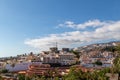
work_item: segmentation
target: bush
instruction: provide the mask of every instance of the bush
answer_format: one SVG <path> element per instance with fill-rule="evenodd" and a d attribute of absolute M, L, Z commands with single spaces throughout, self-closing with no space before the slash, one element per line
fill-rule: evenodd
<path fill-rule="evenodd" d="M 6 69 L 4 69 L 0 71 L 2 73 L 6 73 L 10 72 Z"/>
<path fill-rule="evenodd" d="M 94 63 L 97 65 L 102 65 L 102 62 L 98 60 Z"/>

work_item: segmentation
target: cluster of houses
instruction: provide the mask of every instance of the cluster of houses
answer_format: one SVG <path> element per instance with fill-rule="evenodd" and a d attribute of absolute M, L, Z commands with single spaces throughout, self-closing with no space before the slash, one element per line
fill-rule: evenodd
<path fill-rule="evenodd" d="M 6 69 L 10 72 L 18 73 L 22 74 L 26 74 L 31 75 L 33 73 L 37 74 L 38 75 L 43 75 L 43 73 L 45 74 L 46 72 L 45 71 L 49 70 L 53 70 L 55 67 L 59 67 L 59 69 L 58 70 L 60 75 L 68 73 L 68 69 L 67 65 L 68 66 L 72 65 L 76 63 L 76 56 L 68 50 L 70 49 L 68 48 L 63 48 L 62 50 L 58 50 L 57 47 L 53 47 L 49 49 L 51 50 L 49 51 L 44 51 L 39 54 L 33 54 L 33 52 L 29 53 L 28 55 L 26 54 L 21 55 L 17 55 L 17 57 L 3 58 L 0 59 L 0 69 L 3 70 L 1 69 Z M 63 67 L 64 65 L 65 67 Z"/>
<path fill-rule="evenodd" d="M 62 50 L 58 50 L 58 49 L 59 48 L 55 47 L 50 48 L 50 51 L 44 51 L 39 54 L 33 54 L 32 52 L 28 54 L 18 55 L 15 57 L 4 58 L 0 58 L 0 69 L 6 69 L 10 72 L 13 72 L 19 74 L 32 75 L 33 73 L 37 75 L 49 75 L 47 74 L 48 72 L 46 71 L 54 70 L 56 66 L 58 71 L 60 76 L 61 76 L 68 73 L 69 71 L 70 66 L 73 65 L 77 66 L 79 68 L 84 71 L 91 71 L 95 69 L 101 69 L 105 67 L 111 67 L 113 63 L 114 57 L 112 52 L 108 51 L 104 51 L 102 52 L 98 50 L 91 50 L 91 47 L 97 46 L 99 45 L 92 45 L 89 50 L 88 52 L 88 49 L 85 47 L 83 47 L 84 49 L 78 49 L 81 50 L 77 52 L 80 52 L 80 58 L 78 59 L 77 60 L 76 55 L 71 52 L 69 48 L 62 48 Z M 101 65 L 102 66 L 93 64 L 94 63 L 97 61 L 99 61 L 103 64 Z M 75 63 L 79 60 L 80 63 L 78 64 Z M 86 48 L 86 51 L 85 49 Z"/>
<path fill-rule="evenodd" d="M 91 68 L 89 67 L 94 68 L 92 67 L 97 68 L 99 67 L 100 68 L 111 67 L 113 63 L 114 58 L 115 60 L 116 55 L 113 55 L 115 54 L 111 51 L 105 49 L 108 48 L 112 48 L 112 47 L 117 45 L 117 43 L 116 43 L 112 42 L 114 43 L 110 43 L 96 44 L 90 45 L 82 47 L 75 49 L 77 51 L 81 53 L 80 59 L 79 59 L 81 63 L 81 66 L 87 67 Z M 103 64 L 101 66 L 93 64 L 97 61 L 99 61 Z"/>
<path fill-rule="evenodd" d="M 89 54 L 85 54 L 80 57 L 81 66 L 82 65 L 86 67 L 101 67 L 102 68 L 107 67 L 111 67 L 113 63 L 114 57 L 112 52 L 106 52 L 106 51 L 102 53 L 97 53 L 99 54 L 96 53 L 95 55 Z M 103 64 L 101 66 L 93 64 L 97 61 L 99 61 Z M 93 53 L 94 53 L 94 52 L 93 51 Z"/>

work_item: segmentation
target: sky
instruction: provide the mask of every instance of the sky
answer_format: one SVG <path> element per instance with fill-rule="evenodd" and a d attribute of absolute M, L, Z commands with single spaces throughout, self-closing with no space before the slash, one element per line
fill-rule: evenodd
<path fill-rule="evenodd" d="M 91 43 L 105 42 L 109 41 L 120 40 L 120 35 L 119 37 L 120 31 L 120 0 L 0 0 L 0 57 L 11 56 L 15 56 L 19 54 L 29 53 L 30 52 L 38 53 L 41 51 L 50 49 L 48 48 L 50 47 L 54 47 L 56 42 L 58 43 L 58 48 L 67 47 L 72 48 L 77 47 Z"/>

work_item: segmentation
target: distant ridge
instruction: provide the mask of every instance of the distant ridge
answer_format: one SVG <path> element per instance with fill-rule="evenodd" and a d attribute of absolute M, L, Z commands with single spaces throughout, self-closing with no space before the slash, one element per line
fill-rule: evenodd
<path fill-rule="evenodd" d="M 119 41 L 114 41 L 102 42 L 98 43 L 100 42 L 96 43 L 94 43 L 86 45 L 87 46 L 93 45 L 106 44 L 117 43 L 117 44 L 120 43 L 120 39 Z M 82 45 L 82 47 L 83 47 L 83 46 Z"/>
<path fill-rule="evenodd" d="M 117 46 L 115 45 L 120 44 L 120 41 L 111 41 L 107 42 L 97 43 L 89 44 L 84 46 L 73 48 L 73 50 L 78 50 L 79 51 L 84 50 L 88 50 L 96 48 L 96 47 L 101 48 L 107 47 L 110 46 L 108 47 Z"/>

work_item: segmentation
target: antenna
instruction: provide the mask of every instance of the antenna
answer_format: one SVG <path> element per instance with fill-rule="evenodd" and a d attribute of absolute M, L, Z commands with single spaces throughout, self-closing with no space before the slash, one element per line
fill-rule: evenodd
<path fill-rule="evenodd" d="M 58 43 L 56 41 L 56 49 L 58 47 Z"/>

